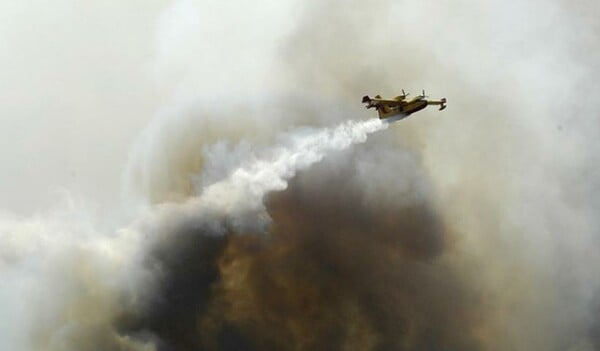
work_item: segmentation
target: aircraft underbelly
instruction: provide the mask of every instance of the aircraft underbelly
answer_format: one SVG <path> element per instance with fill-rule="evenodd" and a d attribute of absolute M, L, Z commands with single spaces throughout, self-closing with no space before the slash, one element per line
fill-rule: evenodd
<path fill-rule="evenodd" d="M 390 119 L 399 120 L 408 117 L 409 114 L 407 114 L 403 112 L 398 110 L 399 111 L 394 111 L 386 113 L 380 113 L 379 116 L 380 119 Z"/>
<path fill-rule="evenodd" d="M 420 103 L 418 104 L 411 105 L 405 106 L 405 107 L 403 112 L 409 115 L 413 113 L 417 112 L 427 107 L 427 103 Z"/>
<path fill-rule="evenodd" d="M 397 116 L 401 116 L 405 117 L 407 116 L 405 112 L 401 109 L 395 108 L 397 109 L 386 110 L 388 111 L 383 110 L 379 110 L 379 118 L 381 119 L 385 119 Z"/>

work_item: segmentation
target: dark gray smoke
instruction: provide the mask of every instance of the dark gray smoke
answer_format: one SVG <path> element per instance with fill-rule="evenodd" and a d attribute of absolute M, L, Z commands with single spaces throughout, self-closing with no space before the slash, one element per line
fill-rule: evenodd
<path fill-rule="evenodd" d="M 223 236 L 197 224 L 178 226 L 147 255 L 145 266 L 159 267 L 160 274 L 152 297 L 138 313 L 124 312 L 116 322 L 120 332 L 126 335 L 155 335 L 164 349 L 185 350 L 191 349 L 224 350 L 362 349 L 375 350 L 429 349 L 468 350 L 482 349 L 476 333 L 484 310 L 481 293 L 445 254 L 452 249 L 453 237 L 425 194 L 430 188 L 428 177 L 411 154 L 404 151 L 377 153 L 383 142 L 371 142 L 363 148 L 329 157 L 321 164 L 295 177 L 287 190 L 271 194 L 266 203 L 273 222 L 267 235 L 229 233 Z M 411 164 L 412 173 L 404 173 L 398 183 L 414 185 L 385 192 L 390 186 L 383 183 L 379 191 L 366 191 L 361 160 L 376 159 L 367 172 L 380 175 L 391 165 Z M 375 175 L 371 181 L 382 181 Z M 420 199 L 406 202 L 406 198 Z"/>
<path fill-rule="evenodd" d="M 327 163 L 300 175 L 285 192 L 273 194 L 267 204 L 275 223 L 268 239 L 257 237 L 235 237 L 220 262 L 222 279 L 217 288 L 216 314 L 224 325 L 235 325 L 258 349 L 278 350 L 309 349 L 313 350 L 350 349 L 385 350 L 424 349 L 470 350 L 481 349 L 475 333 L 482 307 L 479 293 L 453 264 L 444 260 L 443 255 L 451 246 L 451 238 L 442 221 L 427 199 L 418 204 L 375 204 L 369 201 L 363 190 L 352 184 L 357 171 L 352 164 L 353 157 L 346 157 L 347 164 L 334 164 L 344 177 L 332 174 Z M 373 173 L 381 170 L 374 166 Z"/>

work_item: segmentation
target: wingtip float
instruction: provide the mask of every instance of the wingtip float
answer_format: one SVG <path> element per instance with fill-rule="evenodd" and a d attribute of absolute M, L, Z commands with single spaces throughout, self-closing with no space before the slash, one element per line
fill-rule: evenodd
<path fill-rule="evenodd" d="M 422 94 L 407 101 L 408 94 L 402 90 L 402 95 L 397 96 L 392 99 L 385 99 L 378 95 L 372 98 L 367 95 L 362 98 L 362 103 L 367 104 L 366 108 L 376 108 L 380 119 L 384 120 L 395 116 L 394 120 L 402 119 L 431 105 L 440 105 L 439 111 L 446 109 L 446 98 L 442 98 L 439 100 L 428 100 L 424 90 Z"/>

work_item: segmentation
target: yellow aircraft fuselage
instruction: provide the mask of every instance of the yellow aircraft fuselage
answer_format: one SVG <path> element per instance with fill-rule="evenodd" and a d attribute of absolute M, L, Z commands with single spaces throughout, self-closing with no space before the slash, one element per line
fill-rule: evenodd
<path fill-rule="evenodd" d="M 373 98 L 364 95 L 362 102 L 367 104 L 366 108 L 376 108 L 380 119 L 385 119 L 397 116 L 401 119 L 405 118 L 414 113 L 424 109 L 429 105 L 440 105 L 440 110 L 446 109 L 446 99 L 444 98 L 438 101 L 426 100 L 425 94 L 418 96 L 408 101 L 406 99 L 407 93 L 392 99 L 384 99 L 378 95 Z"/>
<path fill-rule="evenodd" d="M 391 106 L 383 104 L 379 107 L 377 109 L 380 119 L 383 119 L 395 116 L 402 115 L 406 117 L 427 107 L 427 101 L 423 100 L 418 100 L 416 101 L 412 101 L 402 105 Z"/>

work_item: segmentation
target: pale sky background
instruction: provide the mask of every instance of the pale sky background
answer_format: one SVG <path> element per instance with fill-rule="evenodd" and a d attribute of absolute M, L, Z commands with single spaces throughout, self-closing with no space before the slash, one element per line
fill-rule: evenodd
<path fill-rule="evenodd" d="M 94 205 L 104 206 L 119 200 L 120 180 L 131 143 L 142 128 L 149 122 L 168 96 L 152 78 L 151 62 L 156 53 L 156 37 L 157 15 L 166 6 L 166 1 L 131 1 L 126 3 L 115 1 L 80 1 L 58 0 L 50 5 L 43 1 L 0 1 L 0 125 L 2 145 L 0 152 L 1 171 L 0 176 L 0 208 L 23 214 L 29 214 L 50 207 L 60 196 L 57 192 L 66 189 L 74 196 L 83 196 Z"/>

